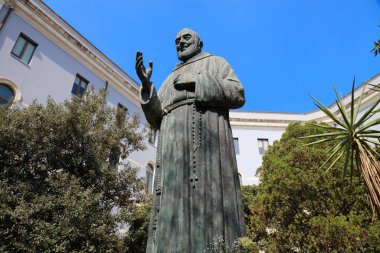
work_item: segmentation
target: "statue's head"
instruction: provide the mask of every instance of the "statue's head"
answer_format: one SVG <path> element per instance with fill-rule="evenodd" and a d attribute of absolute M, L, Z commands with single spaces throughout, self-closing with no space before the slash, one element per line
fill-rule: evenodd
<path fill-rule="evenodd" d="M 177 35 L 175 40 L 178 59 L 184 62 L 185 62 L 192 57 L 200 53 L 202 49 L 203 45 L 203 43 L 200 39 L 198 34 L 195 32 L 187 28 L 183 28 Z"/>

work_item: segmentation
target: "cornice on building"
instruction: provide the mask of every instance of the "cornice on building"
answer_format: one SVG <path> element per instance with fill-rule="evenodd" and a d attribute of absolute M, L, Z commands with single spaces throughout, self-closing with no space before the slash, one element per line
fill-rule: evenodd
<path fill-rule="evenodd" d="M 101 78 L 109 83 L 114 88 L 123 95 L 132 101 L 136 105 L 140 108 L 139 95 L 139 85 L 119 67 L 87 40 L 78 32 L 67 23 L 57 14 L 41 1 L 37 0 L 19 0 L 14 7 L 17 14 L 24 19 L 51 40 L 80 62 L 90 70 L 97 74 Z"/>
<path fill-rule="evenodd" d="M 5 3 L 9 8 L 14 9 L 16 5 L 16 0 L 0 0 L 0 3 Z"/>
<path fill-rule="evenodd" d="M 139 95 L 139 84 L 136 82 L 118 66 L 71 26 L 67 22 L 40 0 L 0 0 L 15 10 L 17 14 L 58 45 L 73 57 L 110 84 L 114 88 L 123 95 L 128 98 L 136 105 L 140 108 Z M 241 111 L 235 110 L 230 112 L 230 121 L 232 126 L 280 127 L 281 128 L 285 127 L 292 122 L 304 122 L 312 120 L 330 123 L 329 118 L 325 117 L 319 110 L 315 110 L 304 113 L 291 113 L 271 112 L 249 111 Z M 367 88 L 362 103 L 362 108 L 367 106 L 380 97 L 379 93 Z M 378 74 L 365 83 L 380 84 L 380 74 Z M 355 98 L 359 96 L 365 85 L 361 85 L 355 89 Z M 350 107 L 350 94 L 347 94 L 343 99 L 347 107 Z M 328 108 L 338 114 L 338 109 L 335 104 L 331 104 Z M 273 117 L 279 115 L 278 119 Z M 246 114 L 242 117 L 241 113 Z"/>
<path fill-rule="evenodd" d="M 329 124 L 333 123 L 330 118 L 326 117 L 319 109 L 304 113 L 291 113 L 271 112 L 249 111 L 243 111 L 235 110 L 230 112 L 230 122 L 232 126 L 261 127 L 274 127 L 285 128 L 289 123 L 296 122 L 302 122 L 313 121 L 324 122 Z M 365 88 L 361 105 L 362 110 L 372 104 L 378 99 L 380 99 L 380 92 L 375 91 L 365 84 L 371 84 L 376 85 L 380 84 L 380 73 L 375 76 L 355 89 L 354 92 L 355 102 L 357 102 L 360 95 Z M 351 111 L 351 93 L 347 93 L 342 99 L 349 112 Z M 335 115 L 339 115 L 338 106 L 334 103 L 328 107 Z"/>

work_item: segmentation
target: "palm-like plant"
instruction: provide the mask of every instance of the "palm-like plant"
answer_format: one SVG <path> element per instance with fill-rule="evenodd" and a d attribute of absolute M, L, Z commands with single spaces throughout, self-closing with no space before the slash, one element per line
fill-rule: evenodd
<path fill-rule="evenodd" d="M 331 141 L 337 142 L 329 152 L 329 156 L 321 167 L 325 166 L 331 161 L 326 171 L 330 170 L 339 159 L 344 158 L 344 175 L 346 175 L 348 169 L 350 169 L 351 181 L 355 166 L 360 172 L 364 180 L 367 187 L 373 211 L 380 214 L 380 165 L 377 160 L 380 156 L 375 147 L 379 145 L 380 131 L 373 129 L 373 127 L 380 124 L 380 118 L 372 118 L 380 110 L 376 110 L 377 105 L 380 103 L 380 99 L 376 100 L 369 109 L 364 112 L 362 116 L 358 117 L 358 115 L 364 94 L 365 86 L 357 100 L 354 97 L 354 92 L 355 78 L 352 85 L 350 109 L 346 107 L 341 96 L 334 86 L 337 97 L 336 104 L 338 108 L 338 114 L 337 116 L 319 101 L 313 97 L 316 106 L 338 126 L 335 127 L 324 124 L 316 123 L 309 123 L 329 131 L 326 133 L 302 137 L 305 138 L 322 138 L 306 145 L 311 145 Z M 375 85 L 373 89 L 377 89 Z"/>
<path fill-rule="evenodd" d="M 372 50 L 370 51 L 376 56 L 380 54 L 380 39 L 376 42 L 375 40 L 374 45 L 374 46 Z"/>
<path fill-rule="evenodd" d="M 374 46 L 372 50 L 369 52 L 371 52 L 376 56 L 380 54 L 380 39 L 376 42 L 375 40 L 374 42 Z M 379 26 L 380 28 L 380 25 Z"/>

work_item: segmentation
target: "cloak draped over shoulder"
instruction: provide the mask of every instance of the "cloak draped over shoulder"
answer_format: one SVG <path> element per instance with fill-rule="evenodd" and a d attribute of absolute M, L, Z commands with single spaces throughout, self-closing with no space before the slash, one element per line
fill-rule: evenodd
<path fill-rule="evenodd" d="M 204 252 L 208 245 L 219 238 L 223 238 L 227 244 L 232 245 L 235 240 L 244 235 L 244 220 L 241 199 L 241 193 L 231 130 L 229 122 L 229 109 L 241 107 L 245 101 L 243 88 L 230 65 L 222 58 L 205 53 L 200 53 L 182 64 L 178 65 L 166 79 L 157 94 L 153 84 L 148 91 L 141 91 L 141 105 L 147 119 L 152 127 L 160 130 L 157 154 L 157 167 L 154 184 L 154 199 L 149 230 L 147 252 Z M 173 83 L 175 78 L 182 73 L 190 73 L 195 79 L 195 89 L 176 88 Z"/>

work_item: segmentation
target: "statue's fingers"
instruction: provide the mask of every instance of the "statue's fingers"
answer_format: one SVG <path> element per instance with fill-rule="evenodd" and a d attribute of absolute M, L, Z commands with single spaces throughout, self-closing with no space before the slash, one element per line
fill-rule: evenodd
<path fill-rule="evenodd" d="M 143 57 L 141 52 L 137 52 L 136 55 L 136 66 L 142 62 L 143 62 Z"/>
<path fill-rule="evenodd" d="M 136 62 L 142 62 L 143 60 L 142 56 L 139 56 L 136 60 Z"/>
<path fill-rule="evenodd" d="M 135 69 L 138 70 L 140 65 L 141 65 L 141 61 L 140 60 L 136 60 Z"/>
<path fill-rule="evenodd" d="M 143 68 L 143 63 L 141 60 L 137 62 L 136 65 L 136 69 L 138 70 L 142 70 Z"/>
<path fill-rule="evenodd" d="M 149 62 L 148 68 L 146 72 L 149 77 L 152 75 L 153 67 L 153 63 L 154 62 L 150 61 Z"/>
<path fill-rule="evenodd" d="M 142 57 L 140 56 L 136 58 L 136 62 L 135 67 L 136 69 L 141 65 L 143 61 L 142 62 Z"/>

